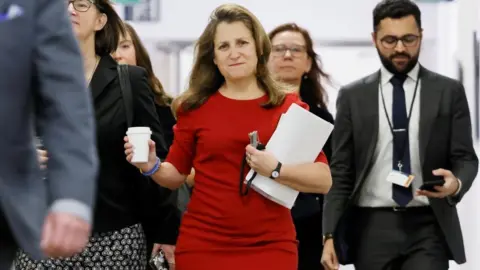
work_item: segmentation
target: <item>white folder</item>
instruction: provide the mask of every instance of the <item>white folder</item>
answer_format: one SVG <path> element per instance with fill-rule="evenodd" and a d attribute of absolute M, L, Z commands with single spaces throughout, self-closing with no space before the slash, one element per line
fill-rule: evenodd
<path fill-rule="evenodd" d="M 266 146 L 266 151 L 270 152 L 283 164 L 294 165 L 296 164 L 313 163 L 320 153 L 333 129 L 332 124 L 320 118 L 296 104 L 292 104 L 289 108 L 286 113 L 282 115 L 275 131 Z M 267 198 L 287 208 L 292 208 L 299 192 L 274 180 L 264 176 L 257 174 L 251 183 L 253 189 Z M 254 171 L 250 170 L 245 179 L 250 179 Z"/>

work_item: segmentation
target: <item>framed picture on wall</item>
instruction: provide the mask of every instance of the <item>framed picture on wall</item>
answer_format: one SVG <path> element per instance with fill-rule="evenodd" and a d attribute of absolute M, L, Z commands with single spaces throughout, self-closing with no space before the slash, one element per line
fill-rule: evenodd
<path fill-rule="evenodd" d="M 124 20 L 134 22 L 160 22 L 161 0 L 137 0 L 135 1 L 130 1 L 133 3 L 124 3 Z"/>

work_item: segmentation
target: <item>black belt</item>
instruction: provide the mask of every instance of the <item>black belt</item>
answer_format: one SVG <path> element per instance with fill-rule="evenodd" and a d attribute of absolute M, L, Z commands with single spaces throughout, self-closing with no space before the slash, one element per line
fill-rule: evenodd
<path fill-rule="evenodd" d="M 377 211 L 381 211 L 400 212 L 428 212 L 432 211 L 431 207 L 429 206 L 417 206 L 409 207 L 393 206 L 391 207 L 356 207 L 356 210 L 368 212 Z"/>

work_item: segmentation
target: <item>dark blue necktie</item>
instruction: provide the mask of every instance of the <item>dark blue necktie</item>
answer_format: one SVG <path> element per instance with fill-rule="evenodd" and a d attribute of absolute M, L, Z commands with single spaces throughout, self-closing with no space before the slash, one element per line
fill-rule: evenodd
<path fill-rule="evenodd" d="M 407 77 L 406 75 L 395 75 L 391 80 L 393 87 L 392 118 L 393 132 L 394 132 L 393 141 L 393 169 L 398 170 L 408 175 L 411 173 L 411 169 L 408 132 L 408 119 L 406 106 L 405 93 L 403 85 Z M 392 183 L 392 198 L 399 206 L 405 206 L 413 199 L 413 195 L 411 187 L 407 188 Z"/>

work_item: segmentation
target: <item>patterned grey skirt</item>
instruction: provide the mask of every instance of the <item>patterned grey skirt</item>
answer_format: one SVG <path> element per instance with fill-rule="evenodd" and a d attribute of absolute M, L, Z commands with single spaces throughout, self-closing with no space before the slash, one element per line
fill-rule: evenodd
<path fill-rule="evenodd" d="M 81 253 L 70 258 L 60 259 L 49 259 L 38 261 L 31 260 L 23 251 L 18 251 L 14 264 L 16 270 L 68 270 L 105 270 L 109 269 L 122 270 L 145 270 L 147 265 L 147 256 L 145 236 L 142 226 L 138 224 L 117 231 L 95 234 L 91 238 L 85 250 Z"/>

